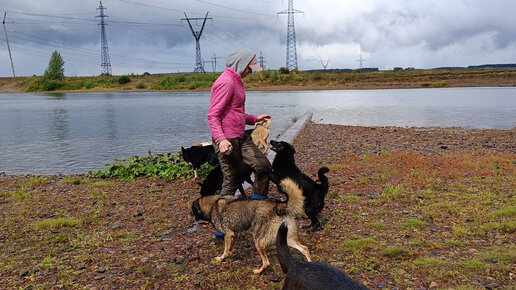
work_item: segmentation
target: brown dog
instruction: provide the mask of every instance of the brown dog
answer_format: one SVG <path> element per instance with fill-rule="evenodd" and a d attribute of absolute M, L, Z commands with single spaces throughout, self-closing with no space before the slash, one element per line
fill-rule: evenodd
<path fill-rule="evenodd" d="M 205 220 L 211 222 L 216 229 L 224 234 L 224 253 L 214 259 L 221 261 L 228 256 L 233 254 L 232 251 L 235 241 L 236 234 L 240 232 L 249 231 L 253 233 L 254 242 L 262 260 L 262 266 L 258 269 L 252 270 L 256 274 L 261 274 L 270 264 L 266 251 L 267 247 L 275 244 L 276 240 L 276 236 L 280 226 L 284 221 L 288 228 L 287 243 L 290 246 L 297 249 L 305 256 L 308 261 L 312 261 L 308 248 L 299 242 L 297 233 L 298 227 L 296 223 L 295 217 L 303 213 L 303 209 L 304 197 L 300 188 L 292 179 L 288 178 L 281 182 L 281 186 L 288 196 L 288 200 L 284 202 L 268 199 L 261 200 L 251 199 L 240 199 L 233 196 L 225 196 L 215 195 L 202 197 L 194 201 L 192 205 L 192 213 L 196 218 L 196 220 Z"/>
<path fill-rule="evenodd" d="M 265 155 L 269 147 L 267 143 L 267 139 L 269 136 L 269 129 L 271 121 L 270 119 L 265 119 L 264 121 L 255 123 L 255 128 L 251 134 L 252 139 L 254 144 L 259 147 L 260 143 L 263 147 L 262 151 Z"/>

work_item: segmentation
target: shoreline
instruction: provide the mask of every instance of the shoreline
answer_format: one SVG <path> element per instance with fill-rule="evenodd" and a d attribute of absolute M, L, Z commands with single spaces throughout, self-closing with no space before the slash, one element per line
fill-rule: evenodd
<path fill-rule="evenodd" d="M 301 71 L 284 74 L 268 71 L 250 75 L 242 80 L 247 91 L 299 91 L 322 90 L 363 90 L 386 89 L 421 88 L 487 87 L 516 87 L 516 69 L 466 69 L 462 70 L 413 70 L 362 72 L 358 71 L 344 72 L 305 72 Z M 49 91 L 41 90 L 40 84 L 32 91 L 36 93 L 109 92 L 172 92 L 209 91 L 213 82 L 221 74 L 220 73 L 191 74 L 193 73 L 153 75 L 128 75 L 129 81 L 121 83 L 119 76 L 64 77 L 60 82 L 62 86 Z M 25 93 L 32 86 L 43 77 L 31 76 L 33 77 L 0 77 L 0 94 Z"/>
<path fill-rule="evenodd" d="M 516 125 L 511 129 L 466 129 L 459 127 L 407 127 L 385 126 L 365 126 L 320 124 L 307 120 L 306 125 L 294 136 L 289 136 L 290 143 L 309 148 L 304 150 L 315 150 L 321 145 L 317 140 L 321 138 L 312 136 L 325 132 L 334 135 L 336 131 L 345 130 L 353 140 L 352 146 L 342 144 L 350 144 L 350 140 L 339 140 L 332 143 L 334 148 L 353 150 L 360 148 L 364 152 L 354 152 L 358 154 L 367 153 L 367 148 L 359 144 L 368 144 L 374 138 L 376 153 L 386 150 L 406 150 L 444 154 L 450 152 L 456 152 L 476 150 L 486 150 L 495 152 L 516 153 L 516 130 Z M 36 176 L 86 176 L 87 172 L 66 174 L 39 174 L 35 173 L 15 174 L 7 173 L 0 170 L 0 175 L 25 177 Z M 464 144 L 452 140 L 459 137 Z M 370 150 L 374 145 L 368 145 Z M 396 142 L 401 142 L 396 146 Z"/>

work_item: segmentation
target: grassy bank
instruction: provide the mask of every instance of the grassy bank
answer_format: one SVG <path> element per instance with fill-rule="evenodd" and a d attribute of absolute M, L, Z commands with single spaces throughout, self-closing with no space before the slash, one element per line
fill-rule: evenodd
<path fill-rule="evenodd" d="M 471 70 L 410 70 L 366 72 L 355 71 L 343 72 L 297 72 L 283 73 L 276 71 L 266 71 L 244 78 L 244 84 L 248 90 L 309 90 L 332 89 L 370 89 L 403 88 L 461 87 L 474 87 L 483 86 L 487 87 L 508 86 L 516 86 L 516 69 L 491 69 Z M 50 91 L 64 92 L 87 91 L 171 91 L 208 90 L 220 73 L 207 73 L 205 74 L 135 75 L 121 76 L 67 77 L 60 81 L 46 81 L 41 77 L 0 78 L 0 93 L 13 92 L 27 92 Z"/>
<path fill-rule="evenodd" d="M 486 288 L 513 289 L 516 285 L 516 196 L 516 153 L 513 142 L 515 131 L 481 130 L 476 131 L 396 128 L 353 127 L 309 124 L 294 143 L 298 165 L 313 178 L 318 168 L 323 165 L 329 166 L 330 188 L 325 209 L 321 214 L 325 229 L 313 234 L 300 229 L 300 239 L 310 250 L 315 261 L 330 263 L 371 288 L 410 289 L 431 288 L 480 289 Z M 273 248 L 268 251 L 272 266 L 261 276 L 252 275 L 252 271 L 261 261 L 249 234 L 237 239 L 234 254 L 221 263 L 212 259 L 223 251 L 223 242 L 215 239 L 212 225 L 202 223 L 200 232 L 188 232 L 194 220 L 189 214 L 192 201 L 198 196 L 199 186 L 191 178 L 173 180 L 140 178 L 130 181 L 113 178 L 102 179 L 77 176 L 10 176 L 0 175 L 0 284 L 9 288 L 81 288 L 254 289 L 272 289 L 281 287 L 282 274 Z M 281 198 L 275 188 L 271 187 L 271 196 Z M 307 225 L 309 220 L 298 218 L 300 224 Z"/>

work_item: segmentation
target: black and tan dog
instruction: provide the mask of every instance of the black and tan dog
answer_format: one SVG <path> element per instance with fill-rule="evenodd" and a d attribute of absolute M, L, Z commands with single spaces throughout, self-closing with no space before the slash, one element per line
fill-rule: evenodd
<path fill-rule="evenodd" d="M 208 163 L 214 166 L 220 163 L 214 149 L 214 145 L 207 145 L 205 146 L 194 146 L 187 148 L 181 147 L 182 155 L 183 159 L 187 162 L 193 167 L 194 171 L 194 179 L 196 179 L 198 175 L 197 176 L 197 171 L 203 164 Z"/>
<path fill-rule="evenodd" d="M 260 146 L 260 143 L 263 147 L 262 152 L 265 154 L 269 148 L 268 144 L 267 143 L 267 139 L 269 136 L 269 129 L 271 122 L 270 118 L 268 119 L 263 120 L 265 121 L 255 123 L 254 128 L 254 129 L 251 134 L 251 138 L 252 138 L 254 144 L 258 147 Z"/>
<path fill-rule="evenodd" d="M 259 200 L 240 199 L 233 196 L 218 196 L 220 195 L 202 197 L 194 201 L 192 205 L 192 213 L 197 219 L 210 221 L 217 230 L 224 234 L 224 251 L 222 255 L 215 258 L 220 261 L 232 254 L 232 250 L 235 242 L 235 235 L 240 232 L 249 231 L 253 233 L 254 242 L 262 260 L 262 266 L 258 269 L 252 270 L 256 274 L 260 274 L 270 265 L 265 248 L 275 244 L 278 229 L 284 221 L 289 229 L 289 233 L 287 237 L 287 244 L 299 250 L 310 262 L 311 260 L 309 249 L 298 241 L 297 228 L 295 217 L 303 212 L 303 204 L 304 198 L 298 185 L 291 179 L 286 179 L 279 184 L 288 195 L 288 201 L 284 202 L 269 199 Z"/>
<path fill-rule="evenodd" d="M 319 213 L 323 210 L 325 202 L 324 200 L 328 190 L 328 178 L 324 175 L 330 170 L 326 167 L 321 167 L 318 171 L 318 176 L 320 183 L 314 181 L 300 170 L 296 165 L 294 156 L 295 150 L 293 146 L 286 142 L 282 141 L 278 142 L 271 139 L 271 150 L 275 151 L 276 155 L 273 161 L 272 166 L 271 180 L 277 184 L 283 179 L 288 177 L 293 179 L 301 188 L 305 197 L 304 208 L 305 213 L 311 221 L 311 229 L 313 232 L 322 228 L 321 224 L 318 218 Z M 281 186 L 277 188 L 281 191 Z"/>
<path fill-rule="evenodd" d="M 297 290 L 310 289 L 369 289 L 361 284 L 353 280 L 340 270 L 327 264 L 321 263 L 300 261 L 292 256 L 287 245 L 287 239 L 289 232 L 286 224 L 282 224 L 278 230 L 276 241 L 277 256 L 281 267 L 283 271 L 286 275 L 283 287 L 284 290 L 293 289 Z"/>

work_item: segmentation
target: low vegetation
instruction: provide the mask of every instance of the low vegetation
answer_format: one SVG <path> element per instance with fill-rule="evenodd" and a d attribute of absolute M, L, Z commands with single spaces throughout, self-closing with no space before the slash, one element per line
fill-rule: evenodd
<path fill-rule="evenodd" d="M 426 88 L 490 86 L 515 86 L 516 70 L 508 68 L 492 69 L 435 70 L 355 71 L 289 71 L 285 69 L 276 71 L 267 70 L 253 74 L 243 79 L 245 87 L 249 90 L 258 90 L 287 89 L 291 90 L 344 89 L 418 88 Z M 149 90 L 154 91 L 209 90 L 213 83 L 221 73 L 215 73 L 195 74 L 191 73 L 151 75 L 147 73 L 140 75 L 133 74 L 118 76 L 102 75 L 104 76 L 50 78 L 43 76 L 8 78 L 0 78 L 0 92 L 8 90 L 15 92 L 62 91 L 136 91 Z"/>
<path fill-rule="evenodd" d="M 234 255 L 221 263 L 213 260 L 223 249 L 223 241 L 215 239 L 211 224 L 201 223 L 201 232 L 188 232 L 193 223 L 190 213 L 191 202 L 198 196 L 198 187 L 186 165 L 175 154 L 144 157 L 134 157 L 127 161 L 116 161 L 105 170 L 92 172 L 87 176 L 14 176 L 0 175 L 0 283 L 9 288 L 154 288 L 183 289 L 204 288 L 263 289 L 280 288 L 283 276 L 273 248 L 268 252 L 272 265 L 262 276 L 252 275 L 252 266 L 260 263 L 250 235 L 237 238 Z M 511 289 L 516 287 L 515 267 L 516 262 L 515 223 L 516 153 L 470 151 L 458 153 L 438 154 L 393 150 L 378 154 L 341 152 L 327 157 L 329 168 L 330 191 L 322 217 L 325 230 L 313 233 L 300 229 L 300 240 L 309 247 L 316 261 L 330 263 L 371 288 L 442 288 L 471 289 L 492 288 Z M 305 172 L 316 172 L 319 164 L 305 164 Z M 272 197 L 283 197 L 271 186 Z M 300 225 L 309 225 L 309 220 L 299 218 Z M 174 174 L 164 174 L 173 167 Z M 300 157 L 309 153 L 300 150 Z"/>

